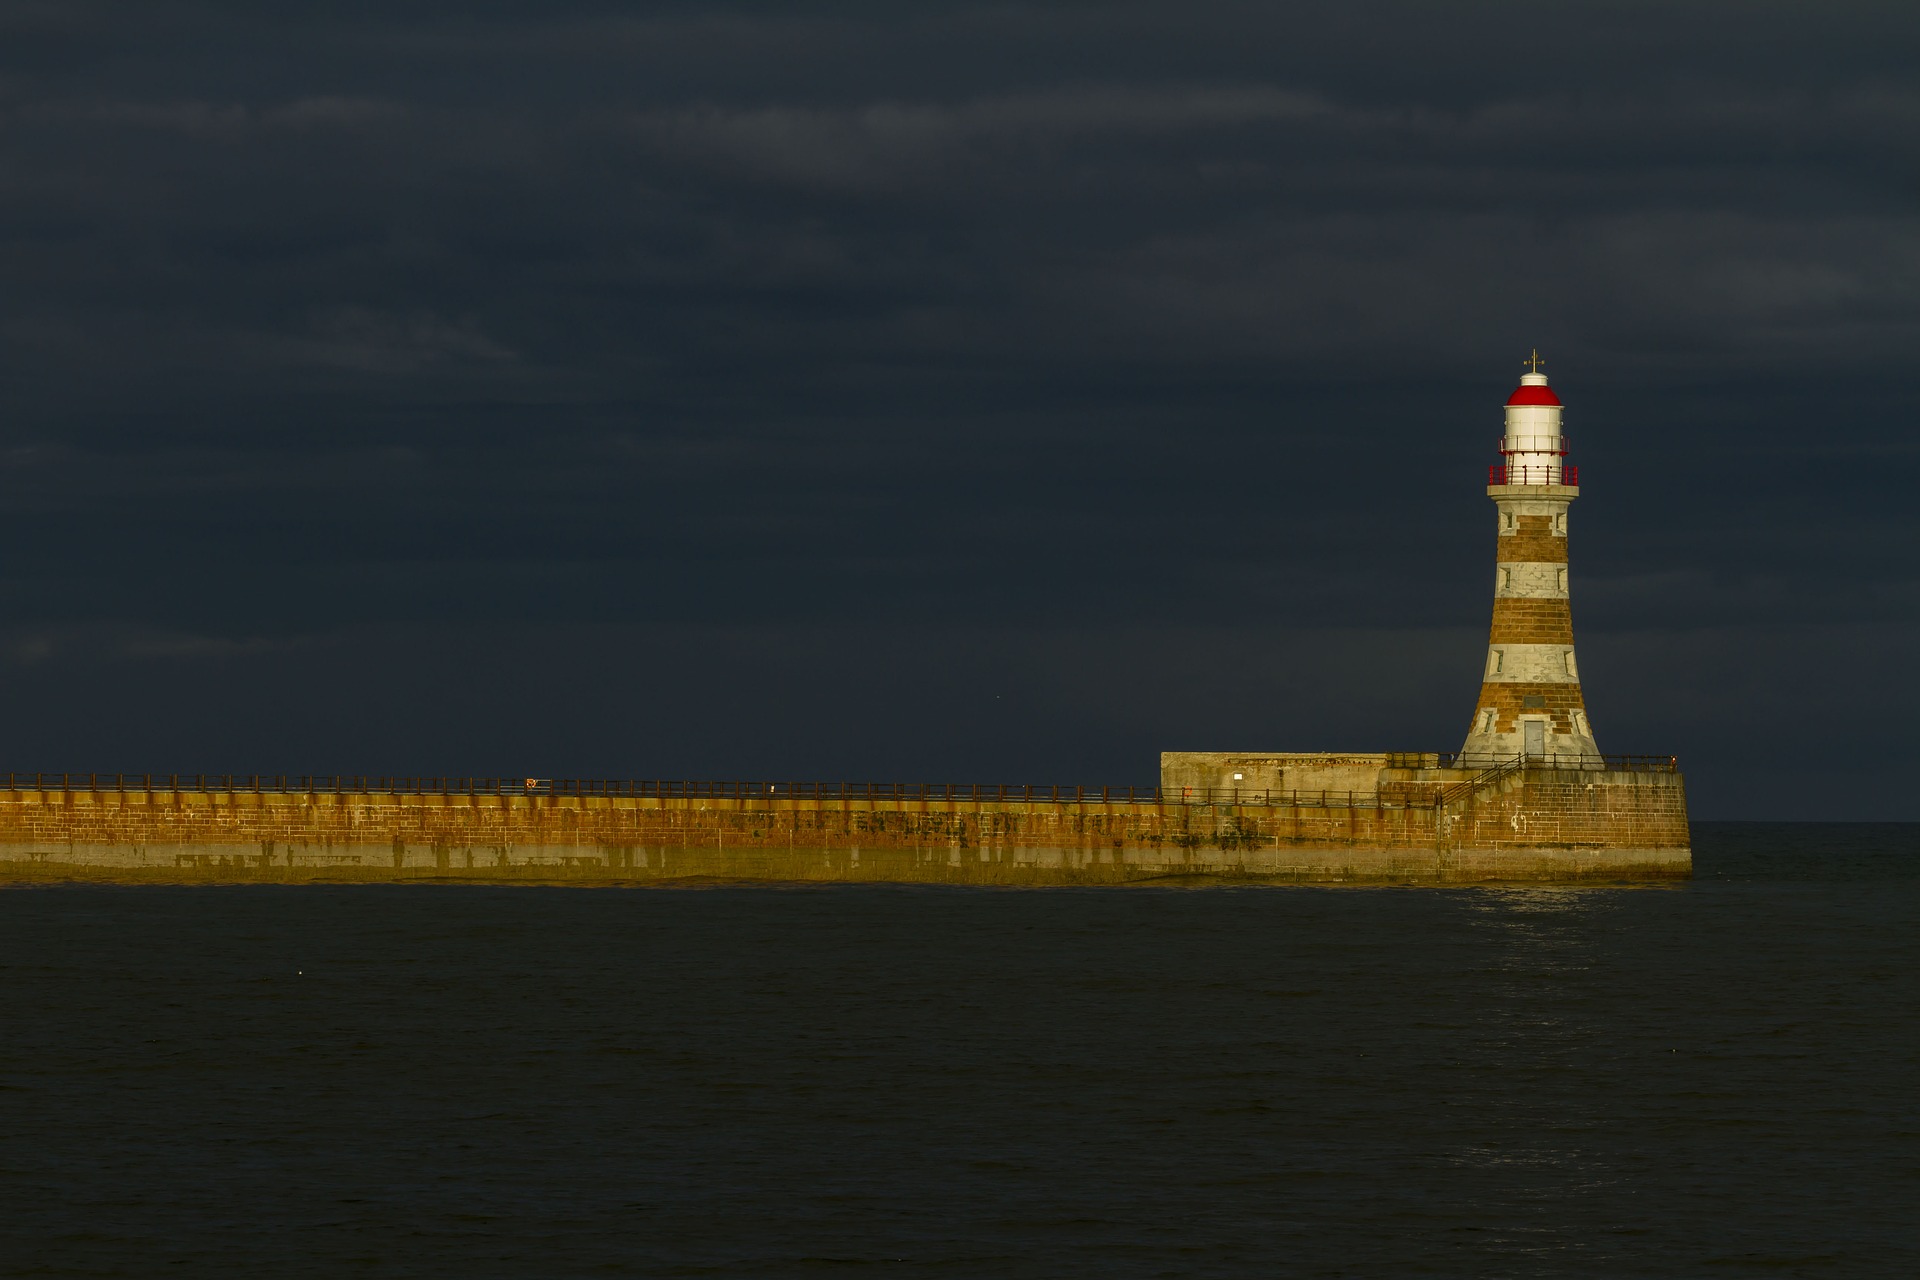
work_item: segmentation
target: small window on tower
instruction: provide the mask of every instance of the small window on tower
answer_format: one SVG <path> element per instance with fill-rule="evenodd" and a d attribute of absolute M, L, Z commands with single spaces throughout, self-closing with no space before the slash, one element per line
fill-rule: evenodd
<path fill-rule="evenodd" d="M 1515 522 L 1515 517 L 1512 512 L 1503 512 L 1503 518 L 1502 525 L 1503 529 L 1510 530 L 1514 528 Z"/>
<path fill-rule="evenodd" d="M 1510 590 L 1512 586 L 1512 580 L 1511 569 L 1507 568 L 1500 569 L 1501 577 L 1501 590 Z"/>
<path fill-rule="evenodd" d="M 1496 719 L 1496 711 L 1492 709 L 1485 709 L 1482 713 L 1480 730 L 1485 733 L 1490 733 L 1494 731 Z"/>
<path fill-rule="evenodd" d="M 1557 589 L 1563 593 L 1567 591 L 1567 568 L 1561 568 L 1557 570 Z"/>
<path fill-rule="evenodd" d="M 1565 513 L 1555 515 L 1553 526 L 1556 535 L 1564 536 L 1566 531 Z"/>
<path fill-rule="evenodd" d="M 1564 661 L 1566 674 L 1571 677 L 1577 678 L 1577 670 L 1573 650 L 1569 650 L 1564 652 Z"/>
<path fill-rule="evenodd" d="M 1504 656 L 1504 651 L 1494 650 L 1491 656 L 1491 667 L 1490 669 L 1492 674 L 1500 674 L 1503 672 Z"/>

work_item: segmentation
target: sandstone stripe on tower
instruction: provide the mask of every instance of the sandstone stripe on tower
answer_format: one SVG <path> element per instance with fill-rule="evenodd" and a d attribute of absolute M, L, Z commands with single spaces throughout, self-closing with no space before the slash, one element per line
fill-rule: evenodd
<path fill-rule="evenodd" d="M 1497 558 L 1498 562 L 1539 562 L 1563 564 L 1567 562 L 1567 540 L 1564 534 L 1555 535 L 1547 527 L 1550 518 L 1538 516 L 1519 516 L 1518 520 L 1521 527 L 1517 532 L 1502 531 Z"/>
<path fill-rule="evenodd" d="M 1479 710 L 1474 728 L 1474 733 L 1509 734 L 1517 732 L 1521 714 L 1550 716 L 1555 733 L 1590 737 L 1591 729 L 1586 719 L 1583 693 L 1579 684 L 1511 683 L 1483 683 L 1478 702 Z M 1490 726 L 1485 719 L 1490 715 L 1494 718 Z"/>
<path fill-rule="evenodd" d="M 1573 642 L 1570 606 L 1566 598 L 1548 599 L 1516 597 L 1497 597 L 1494 602 L 1490 639 L 1492 644 L 1550 644 L 1571 646 Z"/>

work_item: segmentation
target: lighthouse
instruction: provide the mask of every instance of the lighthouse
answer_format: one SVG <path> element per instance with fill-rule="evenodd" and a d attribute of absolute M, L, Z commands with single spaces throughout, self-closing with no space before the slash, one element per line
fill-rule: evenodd
<path fill-rule="evenodd" d="M 1501 464 L 1491 466 L 1487 494 L 1496 504 L 1498 531 L 1493 616 L 1478 705 L 1461 752 L 1461 765 L 1484 767 L 1525 757 L 1547 763 L 1596 766 L 1601 763 L 1583 699 L 1571 622 L 1567 545 L 1569 506 L 1579 494 L 1577 468 L 1568 464 L 1562 402 L 1552 389 L 1536 350 L 1506 405 Z"/>

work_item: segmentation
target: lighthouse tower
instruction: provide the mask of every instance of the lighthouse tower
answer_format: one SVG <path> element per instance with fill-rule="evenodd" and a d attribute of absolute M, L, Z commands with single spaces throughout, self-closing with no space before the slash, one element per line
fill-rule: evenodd
<path fill-rule="evenodd" d="M 1562 402 L 1550 388 L 1536 351 L 1505 408 L 1504 463 L 1490 468 L 1488 492 L 1498 512 L 1495 595 L 1490 639 L 1478 705 L 1460 757 L 1462 766 L 1483 767 L 1524 756 L 1558 764 L 1600 763 L 1579 681 L 1570 613 L 1567 544 L 1568 508 L 1579 494 L 1577 468 L 1567 465 Z"/>

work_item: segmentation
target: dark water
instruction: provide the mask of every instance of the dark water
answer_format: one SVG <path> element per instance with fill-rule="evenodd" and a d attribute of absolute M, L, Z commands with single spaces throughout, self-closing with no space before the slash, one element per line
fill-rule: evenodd
<path fill-rule="evenodd" d="M 0 1272 L 7 1275 L 658 1276 L 1912 1276 L 1920 1273 L 1920 827 L 1716 826 L 1698 830 L 1698 879 L 1682 888 L 1497 890 L 604 890 L 456 888 L 35 889 L 0 892 Z"/>

